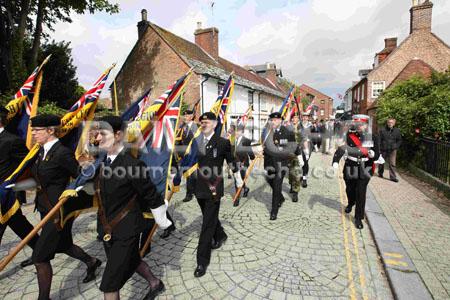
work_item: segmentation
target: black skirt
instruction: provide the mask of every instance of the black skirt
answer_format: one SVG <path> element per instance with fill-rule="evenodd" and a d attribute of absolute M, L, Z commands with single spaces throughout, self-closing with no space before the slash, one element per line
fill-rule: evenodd
<path fill-rule="evenodd" d="M 73 246 L 72 232 L 72 228 L 74 220 L 73 218 L 64 223 L 66 224 L 61 231 L 58 231 L 56 225 L 54 224 L 52 219 L 46 223 L 43 227 L 40 235 L 32 254 L 32 259 L 33 263 L 39 263 L 48 262 L 53 259 L 56 253 L 63 253 Z M 41 219 L 46 215 L 41 214 Z"/>
<path fill-rule="evenodd" d="M 130 238 L 123 240 L 112 240 L 108 243 L 104 242 L 104 246 L 106 254 L 107 260 L 100 287 L 100 290 L 105 293 L 110 292 L 116 292 L 120 290 L 127 281 L 127 280 L 131 278 L 141 261 L 141 258 L 139 252 L 139 234 Z"/>

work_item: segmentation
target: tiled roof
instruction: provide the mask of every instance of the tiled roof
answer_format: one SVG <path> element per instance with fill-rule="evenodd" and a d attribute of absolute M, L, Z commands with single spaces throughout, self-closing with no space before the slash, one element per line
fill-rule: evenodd
<path fill-rule="evenodd" d="M 235 75 L 235 82 L 238 84 L 249 87 L 256 90 L 261 90 L 267 93 L 275 95 L 279 97 L 285 97 L 284 93 L 279 89 L 277 85 L 273 86 L 269 81 L 251 72 L 240 66 L 220 57 L 219 57 L 217 61 L 205 52 L 201 47 L 174 34 L 152 23 L 149 23 L 151 28 L 158 32 L 159 34 L 172 48 L 176 52 L 192 67 L 195 67 L 194 72 L 203 74 L 207 74 L 213 77 L 226 80 L 231 72 L 234 71 Z"/>

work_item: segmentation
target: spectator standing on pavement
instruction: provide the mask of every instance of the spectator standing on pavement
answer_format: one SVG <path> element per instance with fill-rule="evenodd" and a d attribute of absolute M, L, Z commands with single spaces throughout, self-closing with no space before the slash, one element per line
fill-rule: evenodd
<path fill-rule="evenodd" d="M 402 139 L 401 134 L 399 129 L 395 127 L 396 121 L 394 118 L 389 118 L 384 128 L 380 129 L 379 135 L 380 143 L 380 147 L 381 153 L 385 160 L 389 162 L 389 175 L 391 181 L 398 182 L 396 171 L 396 161 L 397 151 L 401 145 Z M 384 164 L 380 164 L 378 168 L 378 175 L 383 178 L 384 168 Z"/>

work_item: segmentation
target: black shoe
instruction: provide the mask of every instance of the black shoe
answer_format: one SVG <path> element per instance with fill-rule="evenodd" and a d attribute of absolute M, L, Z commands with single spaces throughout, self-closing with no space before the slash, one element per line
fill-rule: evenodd
<path fill-rule="evenodd" d="M 203 277 L 201 276 L 205 275 L 206 271 L 206 266 L 200 265 L 198 265 L 195 270 L 194 275 L 196 277 Z"/>
<path fill-rule="evenodd" d="M 384 178 L 383 174 L 379 174 L 377 175 L 381 178 Z"/>
<path fill-rule="evenodd" d="M 228 237 L 226 234 L 222 239 L 218 241 L 214 241 L 211 245 L 211 249 L 217 249 L 219 248 L 224 244 Z"/>
<path fill-rule="evenodd" d="M 249 192 L 249 188 L 245 188 L 244 190 L 243 197 L 246 198 L 247 197 Z"/>
<path fill-rule="evenodd" d="M 161 235 L 159 236 L 164 239 L 165 239 L 169 237 L 174 230 L 175 232 L 176 227 L 172 224 L 172 225 L 165 229 Z"/>
<path fill-rule="evenodd" d="M 396 178 L 391 178 L 390 180 L 397 183 L 398 182 L 400 181 Z"/>
<path fill-rule="evenodd" d="M 351 212 L 352 210 L 352 206 L 348 205 L 345 209 L 345 213 L 347 213 L 347 214 Z"/>
<path fill-rule="evenodd" d="M 270 220 L 276 220 L 277 218 L 277 213 L 272 212 L 270 215 Z"/>
<path fill-rule="evenodd" d="M 291 193 L 294 193 L 292 186 L 291 185 L 289 192 L 289 193 L 293 194 Z"/>
<path fill-rule="evenodd" d="M 32 259 L 30 258 L 29 258 L 25 260 L 20 263 L 21 268 L 24 268 L 28 266 L 33 265 Z"/>
<path fill-rule="evenodd" d="M 156 298 L 159 294 L 165 291 L 165 287 L 162 281 L 160 279 L 160 282 L 157 287 L 156 287 L 152 289 L 151 287 L 149 291 L 143 299 L 144 300 L 152 300 Z"/>
<path fill-rule="evenodd" d="M 234 201 L 233 206 L 235 207 L 239 206 L 239 201 L 241 200 L 237 199 L 238 200 Z"/>
<path fill-rule="evenodd" d="M 229 173 L 227 178 L 229 179 L 232 179 L 232 177 Z"/>
<path fill-rule="evenodd" d="M 358 219 L 355 219 L 355 227 L 358 229 L 363 229 L 363 225 L 362 220 Z"/>
<path fill-rule="evenodd" d="M 294 192 L 292 195 L 292 202 L 298 202 L 298 193 Z"/>
<path fill-rule="evenodd" d="M 190 195 L 186 195 L 186 197 L 181 201 L 185 202 L 188 202 L 192 200 L 193 199 L 193 195 L 189 194 Z"/>
<path fill-rule="evenodd" d="M 306 179 L 302 179 L 302 186 L 303 188 L 307 188 L 307 180 Z"/>
<path fill-rule="evenodd" d="M 84 278 L 82 282 L 85 283 L 87 283 L 95 279 L 96 275 L 95 273 L 98 267 L 100 267 L 102 263 L 103 262 L 98 259 L 96 259 L 96 262 L 91 266 L 87 268 L 87 274 L 85 278 Z"/>

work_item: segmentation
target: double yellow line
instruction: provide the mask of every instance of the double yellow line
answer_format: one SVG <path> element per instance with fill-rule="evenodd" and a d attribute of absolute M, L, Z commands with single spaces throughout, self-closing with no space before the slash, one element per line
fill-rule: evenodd
<path fill-rule="evenodd" d="M 349 229 L 350 229 L 354 253 L 358 267 L 359 279 L 360 284 L 362 292 L 362 299 L 367 300 L 368 298 L 366 286 L 366 281 L 363 266 L 359 254 L 358 243 L 354 226 L 351 223 L 350 215 L 348 215 L 344 212 L 345 202 L 348 203 L 348 200 L 344 191 L 343 180 L 340 176 L 338 179 L 340 193 L 341 211 L 341 215 L 343 228 L 344 242 L 345 252 L 347 264 L 349 285 L 350 291 L 350 299 L 357 299 L 357 295 L 355 286 L 352 261 L 352 256 L 350 248 L 349 235 Z M 343 201 L 345 197 L 347 201 Z"/>

